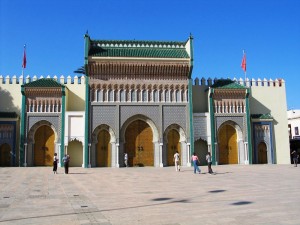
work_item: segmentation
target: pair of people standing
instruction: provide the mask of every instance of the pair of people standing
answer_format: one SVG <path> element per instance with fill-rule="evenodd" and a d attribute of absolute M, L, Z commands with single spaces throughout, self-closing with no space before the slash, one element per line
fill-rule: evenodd
<path fill-rule="evenodd" d="M 62 160 L 63 160 L 64 166 L 65 174 L 68 174 L 69 170 L 69 166 L 70 156 L 66 154 L 65 154 Z M 53 173 L 56 174 L 57 174 L 57 165 L 59 160 L 57 154 L 58 153 L 54 153 L 53 162 Z"/>
<path fill-rule="evenodd" d="M 194 168 L 194 173 L 196 173 L 196 170 L 200 175 L 201 171 L 198 166 L 199 164 L 200 166 L 200 162 L 198 157 L 195 152 L 194 152 L 192 156 L 192 160 Z M 206 160 L 208 164 L 208 172 L 209 174 L 213 174 L 213 171 L 211 167 L 212 163 L 211 155 L 209 151 L 206 156 Z"/>

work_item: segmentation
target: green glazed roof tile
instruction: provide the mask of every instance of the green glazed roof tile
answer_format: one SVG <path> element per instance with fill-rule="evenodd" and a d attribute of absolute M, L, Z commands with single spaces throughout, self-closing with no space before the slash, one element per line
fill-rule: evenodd
<path fill-rule="evenodd" d="M 41 78 L 43 79 L 39 79 L 35 81 L 22 85 L 22 87 L 46 87 L 50 88 L 57 87 L 61 87 L 65 86 L 61 84 L 54 80 L 55 79 L 49 78 Z"/>
<path fill-rule="evenodd" d="M 256 119 L 265 120 L 263 119 L 268 119 L 269 120 L 274 118 L 270 115 L 272 114 L 266 113 L 268 114 L 251 114 L 251 118 Z"/>
<path fill-rule="evenodd" d="M 216 81 L 211 87 L 211 88 L 228 89 L 246 89 L 245 87 L 230 79 L 220 79 Z"/>
<path fill-rule="evenodd" d="M 16 112 L 0 112 L 0 118 L 17 118 L 18 116 Z"/>
<path fill-rule="evenodd" d="M 106 57 L 138 57 L 161 58 L 189 58 L 188 54 L 185 47 L 186 43 L 184 42 L 173 42 L 151 41 L 116 41 L 110 40 L 96 40 L 91 42 L 91 47 L 89 51 L 89 56 Z"/>

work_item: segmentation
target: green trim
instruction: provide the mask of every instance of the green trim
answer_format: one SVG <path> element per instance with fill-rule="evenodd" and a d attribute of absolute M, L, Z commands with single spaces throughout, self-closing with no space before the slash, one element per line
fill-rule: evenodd
<path fill-rule="evenodd" d="M 190 38 L 190 68 L 189 79 L 191 79 L 193 67 L 194 65 L 194 59 L 193 44 L 193 38 L 191 34 L 189 40 Z"/>
<path fill-rule="evenodd" d="M 248 140 L 248 149 L 249 155 L 248 153 L 249 164 L 253 164 L 252 163 L 253 158 L 252 160 L 253 155 L 252 148 L 251 131 L 250 115 L 249 98 L 250 91 L 248 88 L 246 91 L 246 116 L 247 124 Z"/>
<path fill-rule="evenodd" d="M 65 88 L 63 85 L 62 90 L 62 105 L 61 122 L 61 137 L 60 154 L 60 158 L 61 166 L 63 161 L 62 160 L 64 153 L 64 145 L 65 147 L 64 143 L 65 129 L 65 116 L 66 106 L 66 102 L 65 98 L 66 98 Z"/>
<path fill-rule="evenodd" d="M 85 135 L 84 140 L 85 138 L 84 151 L 84 168 L 88 168 L 89 150 L 89 106 L 89 79 L 88 60 L 88 54 L 90 49 L 90 45 L 91 41 L 89 35 L 87 34 L 83 37 L 85 37 L 85 47 L 84 58 L 85 78 L 85 122 Z"/>
<path fill-rule="evenodd" d="M 91 42 L 90 38 L 88 34 L 85 34 L 84 39 L 85 39 L 85 43 L 84 58 L 84 65 L 88 65 L 88 54 L 90 47 L 90 42 Z M 85 71 L 87 71 L 86 69 Z"/>
<path fill-rule="evenodd" d="M 216 164 L 216 159 L 215 138 L 215 122 L 214 115 L 213 104 L 213 100 L 212 96 L 214 92 L 214 90 L 212 87 L 210 90 L 209 96 L 210 94 L 209 99 L 210 114 L 211 130 L 211 148 L 212 162 L 215 166 L 217 163 Z"/>
<path fill-rule="evenodd" d="M 193 122 L 193 108 L 192 91 L 192 81 L 193 83 L 192 79 L 189 79 L 189 85 L 188 83 L 189 87 L 188 86 L 189 93 L 188 91 L 189 97 L 189 115 L 190 119 L 189 117 L 190 129 L 190 152 L 188 154 L 192 155 L 191 154 L 191 152 L 195 152 L 194 151 L 194 139 Z"/>
<path fill-rule="evenodd" d="M 26 113 L 26 107 L 25 102 L 26 104 L 25 88 L 23 87 L 21 87 L 22 98 L 21 119 L 20 137 L 20 141 L 19 158 L 19 166 L 22 167 L 24 166 L 24 160 L 25 154 L 24 149 L 25 135 L 25 131 Z"/>

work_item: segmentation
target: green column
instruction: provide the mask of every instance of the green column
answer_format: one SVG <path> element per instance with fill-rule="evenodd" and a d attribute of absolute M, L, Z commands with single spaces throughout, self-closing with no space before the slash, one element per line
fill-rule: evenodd
<path fill-rule="evenodd" d="M 213 89 L 210 89 L 209 98 L 210 115 L 211 134 L 211 148 L 212 162 L 215 166 L 216 164 L 216 155 L 215 140 L 216 142 L 215 133 L 215 122 L 214 113 L 213 104 L 213 100 L 212 96 L 214 91 Z"/>
<path fill-rule="evenodd" d="M 248 141 L 248 149 L 249 155 L 248 153 L 249 164 L 252 164 L 252 155 L 253 157 L 252 147 L 251 130 L 250 113 L 249 98 L 250 90 L 248 89 L 246 89 L 246 113 L 247 127 L 248 139 L 247 137 Z"/>
<path fill-rule="evenodd" d="M 189 114 L 190 132 L 190 149 L 189 156 L 191 156 L 191 153 L 194 152 L 194 142 L 193 119 L 193 104 L 192 91 L 193 93 L 192 84 L 192 74 L 194 61 L 193 50 L 193 37 L 191 33 L 189 38 L 190 42 L 190 47 L 189 45 L 190 51 L 190 69 L 188 77 L 189 81 L 188 86 L 189 104 Z"/>
<path fill-rule="evenodd" d="M 64 144 L 65 128 L 65 115 L 66 107 L 65 94 L 66 96 L 65 92 L 65 88 L 63 85 L 62 90 L 62 105 L 61 122 L 61 135 L 60 140 L 61 138 L 60 153 L 60 161 L 62 166 L 62 160 L 64 153 L 65 155 L 64 149 L 65 145 Z"/>
<path fill-rule="evenodd" d="M 85 139 L 84 148 L 84 168 L 87 168 L 88 166 L 89 160 L 89 146 L 88 144 L 90 143 L 89 136 L 89 80 L 88 61 L 88 54 L 90 46 L 90 38 L 87 32 L 84 37 L 85 41 L 84 58 L 85 78 L 85 134 L 84 141 Z"/>
<path fill-rule="evenodd" d="M 188 87 L 189 93 L 188 91 L 189 97 L 189 115 L 190 131 L 190 152 L 187 153 L 190 155 L 191 155 L 191 152 L 194 152 L 194 139 L 193 122 L 193 108 L 192 91 L 192 79 L 189 79 L 189 89 Z"/>
<path fill-rule="evenodd" d="M 21 119 L 20 136 L 19 156 L 19 166 L 22 167 L 24 166 L 24 160 L 25 154 L 24 149 L 25 137 L 26 137 L 25 133 L 26 115 L 26 102 L 25 89 L 22 84 L 21 88 L 22 98 Z"/>

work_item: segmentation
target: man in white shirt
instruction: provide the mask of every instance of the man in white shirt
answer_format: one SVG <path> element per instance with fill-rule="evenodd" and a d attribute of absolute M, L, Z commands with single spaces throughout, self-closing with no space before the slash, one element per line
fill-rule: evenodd
<path fill-rule="evenodd" d="M 173 160 L 175 163 L 175 167 L 176 171 L 180 171 L 180 156 L 177 150 L 176 153 L 175 152 Z"/>

